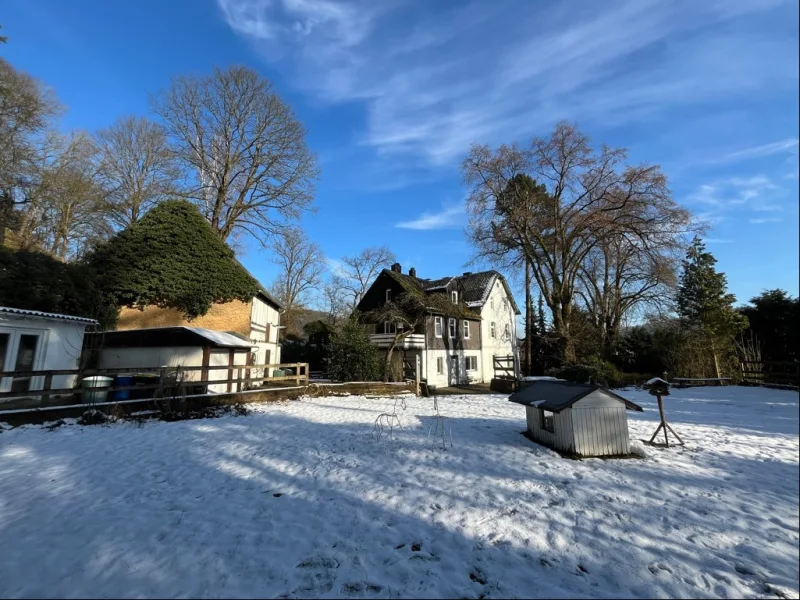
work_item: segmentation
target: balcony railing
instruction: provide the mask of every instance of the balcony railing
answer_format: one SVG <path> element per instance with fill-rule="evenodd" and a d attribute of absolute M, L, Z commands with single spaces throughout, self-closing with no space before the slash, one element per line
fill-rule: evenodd
<path fill-rule="evenodd" d="M 425 346 L 425 334 L 410 334 L 398 342 L 396 348 L 401 349 L 423 349 Z M 381 348 L 388 348 L 396 336 L 393 334 L 370 334 L 370 342 Z"/>

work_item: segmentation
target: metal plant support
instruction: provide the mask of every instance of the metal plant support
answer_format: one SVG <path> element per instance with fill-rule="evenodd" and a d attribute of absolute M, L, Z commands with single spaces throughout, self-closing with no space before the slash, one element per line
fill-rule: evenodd
<path fill-rule="evenodd" d="M 429 428 L 428 437 L 429 442 L 433 434 L 434 437 L 441 436 L 442 449 L 446 450 L 448 440 L 451 448 L 453 446 L 452 435 L 452 427 L 447 422 L 445 416 L 440 413 L 438 403 L 438 397 L 434 395 L 434 411 L 435 409 L 434 424 Z"/>
<path fill-rule="evenodd" d="M 401 396 L 395 399 L 392 413 L 382 413 L 376 418 L 374 427 L 371 433 L 371 437 L 376 441 L 379 441 L 384 431 L 388 430 L 388 437 L 393 440 L 393 430 L 395 426 L 400 429 L 403 429 L 398 414 L 397 416 L 398 401 L 402 410 L 406 410 L 406 404 L 405 397 Z"/>

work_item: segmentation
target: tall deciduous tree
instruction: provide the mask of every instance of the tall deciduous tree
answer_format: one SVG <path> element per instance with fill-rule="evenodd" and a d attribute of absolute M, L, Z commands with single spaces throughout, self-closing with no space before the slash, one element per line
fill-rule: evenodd
<path fill-rule="evenodd" d="M 551 313 L 553 329 L 560 341 L 562 358 L 570 363 L 576 356 L 570 327 L 587 260 L 602 241 L 617 236 L 624 236 L 639 247 L 648 248 L 666 236 L 682 235 L 688 227 L 687 216 L 671 199 L 665 177 L 656 165 L 629 166 L 624 150 L 605 147 L 595 150 L 590 146 L 588 138 L 570 124 L 560 122 L 548 138 L 535 138 L 527 149 L 504 145 L 494 151 L 487 146 L 474 145 L 462 165 L 464 181 L 471 189 L 468 204 L 470 216 L 469 234 L 476 248 L 476 257 L 493 261 L 529 261 L 534 279 Z M 535 194 L 529 186 L 515 185 L 526 176 L 535 181 Z"/>
<path fill-rule="evenodd" d="M 286 227 L 272 240 L 270 260 L 280 268 L 279 273 L 272 285 L 272 291 L 284 306 L 286 334 L 296 334 L 294 321 L 295 313 L 307 303 L 309 294 L 320 286 L 325 269 L 325 257 L 320 247 L 309 240 L 307 236 L 301 229 Z"/>
<path fill-rule="evenodd" d="M 393 252 L 386 246 L 367 248 L 357 255 L 343 258 L 340 272 L 335 274 L 335 286 L 350 299 L 353 310 L 357 306 L 381 269 L 387 268 L 396 260 Z"/>
<path fill-rule="evenodd" d="M 97 139 L 101 154 L 100 175 L 105 190 L 108 217 L 116 227 L 124 228 L 135 222 L 157 203 L 173 195 L 180 175 L 165 129 L 160 125 L 142 117 L 123 117 L 109 127 L 98 132 Z"/>
<path fill-rule="evenodd" d="M 222 240 L 227 240 L 237 229 L 260 239 L 279 234 L 286 222 L 295 220 L 310 207 L 314 196 L 314 182 L 318 173 L 315 157 L 306 146 L 306 132 L 289 107 L 274 90 L 272 84 L 253 70 L 245 67 L 231 67 L 225 70 L 217 69 L 209 76 L 190 76 L 174 78 L 170 88 L 154 100 L 155 111 L 161 116 L 176 146 L 178 156 L 190 176 L 187 196 L 198 205 Z"/>
<path fill-rule="evenodd" d="M 695 238 L 688 250 L 684 262 L 677 297 L 678 314 L 687 326 L 706 341 L 713 357 L 717 377 L 721 377 L 719 357 L 722 347 L 730 347 L 734 336 L 742 331 L 747 325 L 747 319 L 734 309 L 735 296 L 727 292 L 727 279 L 724 273 L 717 272 L 715 265 L 717 261 L 711 253 L 707 252 L 700 238 Z"/>

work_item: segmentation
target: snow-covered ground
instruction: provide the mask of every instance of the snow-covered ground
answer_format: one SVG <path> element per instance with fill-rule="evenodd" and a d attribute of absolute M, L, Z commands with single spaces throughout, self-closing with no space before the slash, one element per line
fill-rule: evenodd
<path fill-rule="evenodd" d="M 523 438 L 524 408 L 498 396 L 442 397 L 439 404 L 453 430 L 454 447 L 444 450 L 426 438 L 433 414 L 431 400 L 409 399 L 394 439 L 369 440 L 376 415 L 393 407 L 394 399 L 331 397 L 255 406 L 249 416 L 179 422 L 122 423 L 106 426 L 23 427 L 0 433 L 0 596 L 7 597 L 598 597 L 798 597 L 798 394 L 784 391 L 726 387 L 677 390 L 665 401 L 668 419 L 688 445 L 667 450 L 648 448 L 646 460 L 569 460 Z M 649 438 L 658 421 L 656 403 L 645 392 L 627 391 L 622 394 L 645 407 L 645 413 L 629 413 L 632 439 Z"/>

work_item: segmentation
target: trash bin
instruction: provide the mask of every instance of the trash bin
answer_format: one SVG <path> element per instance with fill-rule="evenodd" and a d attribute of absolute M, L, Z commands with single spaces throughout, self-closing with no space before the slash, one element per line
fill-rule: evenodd
<path fill-rule="evenodd" d="M 134 385 L 134 375 L 117 375 L 114 379 L 114 383 L 115 387 L 126 387 Z M 114 400 L 120 401 L 129 399 L 131 396 L 131 390 L 118 390 L 114 392 Z"/>
<path fill-rule="evenodd" d="M 90 376 L 82 379 L 83 396 L 82 398 L 83 402 L 92 404 L 106 401 L 108 392 L 107 389 L 113 384 L 113 378 L 102 376 Z"/>
<path fill-rule="evenodd" d="M 272 377 L 282 377 L 286 374 L 285 373 L 283 370 L 279 369 L 274 369 L 272 375 Z"/>

